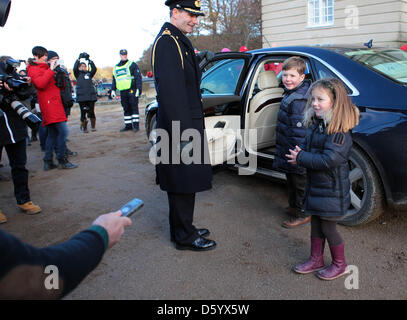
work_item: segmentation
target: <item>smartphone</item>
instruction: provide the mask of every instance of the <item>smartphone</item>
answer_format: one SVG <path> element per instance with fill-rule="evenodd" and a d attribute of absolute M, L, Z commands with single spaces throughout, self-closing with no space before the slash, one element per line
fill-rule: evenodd
<path fill-rule="evenodd" d="M 129 217 L 142 207 L 144 204 L 144 202 L 140 199 L 136 198 L 132 200 L 124 205 L 120 210 L 122 213 L 122 217 Z"/>

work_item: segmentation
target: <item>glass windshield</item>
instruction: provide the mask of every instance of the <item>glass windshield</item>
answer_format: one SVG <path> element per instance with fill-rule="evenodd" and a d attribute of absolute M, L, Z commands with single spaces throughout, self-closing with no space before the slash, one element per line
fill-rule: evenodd
<path fill-rule="evenodd" d="M 372 69 L 377 71 L 390 78 L 394 80 L 402 83 L 407 85 L 407 52 L 397 49 L 358 49 L 345 52 L 345 56 L 346 55 L 353 60 L 367 66 Z"/>

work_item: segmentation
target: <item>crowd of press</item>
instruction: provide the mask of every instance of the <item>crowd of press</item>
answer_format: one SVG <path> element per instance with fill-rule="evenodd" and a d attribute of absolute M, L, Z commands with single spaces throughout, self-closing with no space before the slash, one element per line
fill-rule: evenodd
<path fill-rule="evenodd" d="M 27 146 L 37 146 L 33 142 L 39 141 L 39 146 L 44 153 L 44 170 L 48 171 L 56 168 L 65 169 L 74 169 L 79 166 L 71 162 L 71 158 L 77 156 L 77 152 L 70 150 L 67 146 L 69 131 L 67 123 L 74 102 L 73 95 L 72 78 L 70 72 L 61 64 L 58 53 L 37 45 L 32 50 L 33 58 L 29 58 L 26 63 L 27 69 L 19 69 L 21 61 L 5 56 L 0 57 L 0 138 L 0 167 L 4 167 L 2 156 L 5 152 L 8 157 L 17 205 L 24 213 L 33 215 L 41 212 L 41 208 L 31 200 L 28 184 L 28 172 L 26 168 L 27 156 Z M 125 127 L 119 131 L 133 130 L 137 132 L 139 128 L 138 99 L 142 89 L 142 79 L 140 71 L 136 63 L 127 59 L 127 50 L 122 49 L 120 53 L 121 61 L 114 67 L 113 81 L 110 95 L 116 98 L 116 90 L 120 91 L 121 101 L 124 111 L 124 119 Z M 76 100 L 80 108 L 80 130 L 84 133 L 88 133 L 88 123 L 90 120 L 90 131 L 96 131 L 96 124 L 95 105 L 97 97 L 93 79 L 97 71 L 96 65 L 90 58 L 89 54 L 84 52 L 79 55 L 73 67 L 73 73 L 76 79 Z M 7 222 L 7 217 L 0 209 L 0 224 Z M 31 135 L 27 134 L 30 127 Z M 55 164 L 54 155 L 57 161 Z"/>

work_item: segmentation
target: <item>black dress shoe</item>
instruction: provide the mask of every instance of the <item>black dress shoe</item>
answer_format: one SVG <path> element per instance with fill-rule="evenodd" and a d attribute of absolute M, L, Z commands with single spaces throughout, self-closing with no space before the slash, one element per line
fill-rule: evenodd
<path fill-rule="evenodd" d="M 190 244 L 186 244 L 186 245 L 176 243 L 176 249 L 181 250 L 203 251 L 205 251 L 213 249 L 216 247 L 216 242 L 202 237 L 198 237 L 195 241 Z"/>
<path fill-rule="evenodd" d="M 198 231 L 199 236 L 204 237 L 206 237 L 210 235 L 210 231 L 208 229 L 204 228 L 200 229 L 197 229 L 197 233 Z"/>
<path fill-rule="evenodd" d="M 197 229 L 197 232 L 200 237 L 206 237 L 210 235 L 210 231 L 207 229 L 203 228 L 201 229 Z M 175 242 L 175 240 L 171 235 L 170 241 L 171 239 L 171 242 Z"/>

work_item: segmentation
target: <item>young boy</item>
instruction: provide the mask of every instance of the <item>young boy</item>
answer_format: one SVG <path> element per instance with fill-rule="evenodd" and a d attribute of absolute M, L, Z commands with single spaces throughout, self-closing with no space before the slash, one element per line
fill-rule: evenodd
<path fill-rule="evenodd" d="M 289 154 L 289 149 L 294 149 L 296 145 L 301 145 L 306 136 L 306 129 L 303 124 L 303 119 L 304 111 L 307 101 L 307 92 L 311 84 L 311 80 L 305 80 L 306 63 L 302 58 L 294 56 L 284 61 L 282 69 L 282 82 L 284 85 L 284 97 L 281 103 L 278 115 L 276 140 L 276 153 L 273 167 L 278 170 L 286 173 L 288 190 L 288 199 L 289 205 L 284 211 L 290 216 L 289 220 L 283 222 L 282 226 L 286 228 L 294 228 L 310 222 L 310 217 L 305 216 L 302 212 L 302 206 L 306 182 L 305 169 L 301 167 L 288 163 L 286 155 Z"/>

